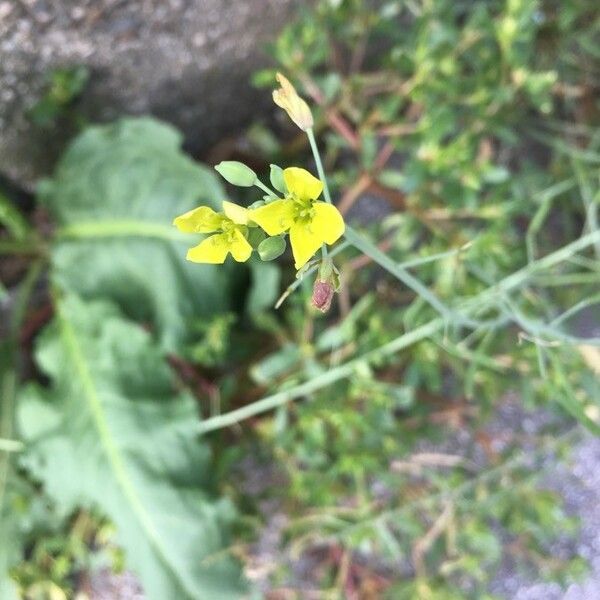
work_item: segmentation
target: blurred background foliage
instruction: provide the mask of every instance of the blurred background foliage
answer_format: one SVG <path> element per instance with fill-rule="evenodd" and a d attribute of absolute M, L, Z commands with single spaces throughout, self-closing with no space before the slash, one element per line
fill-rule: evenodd
<path fill-rule="evenodd" d="M 309 310 L 312 281 L 302 279 L 276 312 L 271 307 L 294 276 L 291 260 L 220 267 L 193 265 L 182 260 L 189 240 L 170 227 L 173 217 L 201 203 L 215 206 L 224 195 L 247 205 L 258 198 L 258 191 L 224 189 L 216 174 L 183 155 L 179 133 L 152 119 L 127 119 L 105 126 L 86 126 L 77 119 L 75 102 L 89 74 L 77 69 L 50 75 L 48 92 L 31 113 L 40 126 L 68 114 L 83 130 L 60 161 L 53 178 L 42 183 L 33 206 L 21 211 L 7 188 L 0 196 L 3 319 L 0 371 L 3 392 L 0 461 L 0 540 L 0 598 L 71 598 L 77 593 L 92 594 L 95 571 L 134 571 L 147 598 L 236 598 L 249 586 L 270 598 L 491 598 L 495 571 L 508 562 L 536 577 L 567 583 L 586 572 L 581 556 L 553 556 L 549 543 L 562 536 L 576 535 L 577 525 L 542 481 L 544 456 L 564 457 L 581 434 L 577 420 L 596 433 L 600 426 L 598 325 L 600 236 L 549 268 L 539 270 L 514 292 L 493 294 L 470 314 L 489 327 L 448 322 L 440 332 L 376 362 L 357 361 L 350 377 L 266 415 L 198 439 L 198 421 L 314 379 L 347 360 L 360 357 L 437 316 L 431 305 L 354 250 L 344 247 L 335 255 L 344 285 L 331 312 L 324 317 Z M 269 93 L 277 69 L 287 74 L 314 106 L 317 135 L 334 197 L 343 214 L 447 305 L 460 308 L 498 281 L 587 234 L 598 234 L 600 122 L 600 16 L 594 1 L 322 0 L 303 8 L 269 48 L 277 68 L 257 72 L 253 82 Z M 269 164 L 313 166 L 305 138 L 283 121 L 257 121 L 244 133 L 202 157 L 210 164 L 226 157 L 244 161 L 268 180 Z M 507 400 L 524 408 L 504 422 L 500 415 Z M 523 426 L 525 410 L 541 415 L 533 428 Z"/>

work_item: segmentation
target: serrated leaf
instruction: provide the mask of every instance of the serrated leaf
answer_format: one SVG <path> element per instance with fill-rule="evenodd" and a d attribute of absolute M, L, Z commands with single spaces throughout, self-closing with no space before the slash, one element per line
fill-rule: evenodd
<path fill-rule="evenodd" d="M 118 303 L 128 315 L 139 321 L 150 322 L 156 329 L 164 347 L 170 349 L 176 348 L 188 338 L 186 323 L 189 318 L 207 316 L 228 310 L 232 293 L 232 270 L 229 266 L 199 265 L 185 261 L 186 249 L 200 241 L 200 237 L 180 234 L 171 224 L 175 217 L 201 204 L 220 210 L 223 189 L 213 172 L 194 163 L 180 151 L 181 136 L 174 129 L 151 119 L 126 119 L 111 125 L 90 128 L 77 138 L 63 157 L 52 179 L 43 186 L 41 194 L 59 226 L 52 254 L 53 278 L 60 288 L 87 298 L 108 298 Z"/>
<path fill-rule="evenodd" d="M 21 394 L 19 420 L 28 449 L 21 462 L 42 483 L 48 495 L 65 510 L 77 507 L 97 507 L 113 520 L 129 566 L 140 577 L 147 597 L 157 599 L 235 599 L 243 593 L 243 587 L 239 571 L 224 549 L 227 543 L 225 527 L 231 516 L 231 508 L 226 502 L 214 500 L 203 490 L 211 478 L 209 449 L 196 441 L 197 418 L 195 402 L 189 395 L 175 392 L 171 373 L 160 352 L 143 329 L 123 319 L 114 305 L 102 302 L 88 304 L 71 296 L 58 304 L 56 318 L 41 337 L 36 354 L 38 365 L 51 381 L 49 389 L 33 384 Z"/>

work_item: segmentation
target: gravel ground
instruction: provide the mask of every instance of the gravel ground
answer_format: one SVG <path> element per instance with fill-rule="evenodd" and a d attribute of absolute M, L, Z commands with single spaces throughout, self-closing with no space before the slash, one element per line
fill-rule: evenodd
<path fill-rule="evenodd" d="M 508 553 L 496 575 L 490 583 L 489 590 L 495 597 L 516 600 L 600 600 L 600 441 L 582 428 L 574 426 L 553 412 L 544 410 L 529 412 L 524 410 L 519 398 L 508 396 L 500 406 L 486 429 L 494 441 L 494 450 L 498 452 L 519 443 L 525 467 L 543 472 L 541 487 L 555 492 L 563 498 L 565 512 L 579 520 L 580 528 L 575 536 L 559 536 L 545 551 L 551 556 L 562 560 L 581 556 L 589 565 L 589 571 L 579 583 L 572 584 L 566 588 L 555 582 L 540 581 L 532 572 L 521 569 Z M 286 565 L 292 572 L 286 588 L 300 594 L 299 598 L 312 597 L 308 591 L 318 589 L 313 579 L 319 564 L 314 564 L 315 556 L 293 557 L 281 549 L 282 540 L 281 531 L 289 519 L 270 501 L 263 507 L 267 522 L 251 554 L 248 574 L 263 592 L 270 592 L 269 575 L 277 565 Z M 434 444 L 424 440 L 415 450 L 421 452 L 438 452 L 468 457 L 469 461 L 485 470 L 486 458 L 482 448 L 473 438 L 469 430 L 461 430 L 458 434 L 448 436 L 443 442 Z M 576 440 L 568 460 L 557 461 L 553 452 L 540 451 L 540 440 L 549 429 L 563 431 L 569 440 Z M 260 493 L 269 477 L 260 476 L 260 466 L 248 464 L 244 472 L 252 474 L 246 484 L 248 494 Z M 407 571 L 398 564 L 395 573 Z"/>
<path fill-rule="evenodd" d="M 553 556 L 579 556 L 587 560 L 591 570 L 582 582 L 570 585 L 566 590 L 556 583 L 539 582 L 528 580 L 521 575 L 506 567 L 501 569 L 491 587 L 491 591 L 502 597 L 517 600 L 599 600 L 600 594 L 600 439 L 581 431 L 581 441 L 575 446 L 569 463 L 550 466 L 545 477 L 545 486 L 559 493 L 564 500 L 566 511 L 571 515 L 580 518 L 580 533 L 577 539 L 568 541 L 560 540 L 550 548 Z"/>

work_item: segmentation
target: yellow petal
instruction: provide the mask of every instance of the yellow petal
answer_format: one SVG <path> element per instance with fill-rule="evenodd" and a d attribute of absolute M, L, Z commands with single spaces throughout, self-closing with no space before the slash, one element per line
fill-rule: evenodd
<path fill-rule="evenodd" d="M 299 269 L 304 266 L 313 255 L 321 248 L 323 241 L 319 236 L 314 234 L 310 224 L 296 223 L 290 228 L 290 243 L 292 248 L 292 252 L 295 260 L 295 268 Z"/>
<path fill-rule="evenodd" d="M 312 114 L 308 105 L 297 93 L 293 85 L 281 74 L 277 72 L 277 79 L 281 87 L 273 92 L 273 99 L 275 103 L 286 111 L 288 115 L 297 126 L 305 131 L 314 125 Z"/>
<path fill-rule="evenodd" d="M 277 200 L 251 211 L 249 217 L 263 229 L 270 236 L 278 235 L 288 230 L 293 223 L 294 209 L 294 202 L 290 200 Z"/>
<path fill-rule="evenodd" d="M 224 234 L 217 234 L 209 237 L 204 240 L 198 245 L 188 250 L 186 258 L 190 261 L 200 263 L 220 264 L 224 263 L 226 257 L 229 251 L 228 235 Z"/>
<path fill-rule="evenodd" d="M 312 205 L 315 213 L 311 223 L 311 229 L 321 240 L 328 244 L 333 244 L 341 237 L 345 229 L 345 224 L 342 216 L 339 211 L 334 205 L 323 202 L 317 202 Z"/>
<path fill-rule="evenodd" d="M 173 223 L 179 230 L 185 233 L 210 233 L 220 229 L 223 217 L 207 206 L 201 206 L 175 218 Z"/>
<path fill-rule="evenodd" d="M 248 210 L 245 208 L 230 202 L 224 200 L 222 204 L 223 208 L 224 214 L 235 223 L 241 225 L 246 225 L 248 221 Z"/>
<path fill-rule="evenodd" d="M 298 198 L 302 200 L 314 200 L 319 197 L 323 189 L 323 183 L 306 170 L 298 167 L 291 167 L 283 170 L 283 175 L 288 191 L 293 194 Z"/>
<path fill-rule="evenodd" d="M 234 234 L 234 239 L 231 243 L 229 248 L 232 255 L 234 259 L 238 262 L 244 262 L 248 260 L 252 252 L 252 247 L 247 240 L 243 234 L 237 229 Z"/>

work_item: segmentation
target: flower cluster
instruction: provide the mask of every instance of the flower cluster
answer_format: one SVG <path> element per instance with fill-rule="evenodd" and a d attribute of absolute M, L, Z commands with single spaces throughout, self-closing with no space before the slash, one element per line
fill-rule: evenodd
<path fill-rule="evenodd" d="M 272 260 L 283 253 L 286 247 L 285 236 L 288 234 L 296 269 L 300 271 L 322 247 L 323 254 L 314 288 L 312 303 L 315 308 L 324 312 L 328 310 L 335 292 L 339 289 L 339 277 L 334 265 L 327 256 L 326 245 L 334 244 L 345 232 L 344 218 L 333 204 L 319 200 L 325 184 L 303 168 L 293 167 L 284 170 L 271 164 L 271 184 L 283 197 L 278 196 L 261 182 L 254 171 L 242 163 L 234 161 L 225 161 L 216 166 L 216 170 L 231 184 L 242 187 L 258 187 L 268 194 L 247 209 L 226 201 L 222 203 L 223 211 L 218 213 L 208 206 L 201 206 L 176 218 L 173 224 L 184 233 L 211 234 L 187 252 L 187 260 L 200 263 L 223 264 L 230 253 L 236 262 L 247 262 L 255 249 L 262 260 Z M 273 101 L 285 111 L 293 122 L 309 136 L 320 174 L 322 170 L 312 131 L 314 120 L 309 106 L 297 93 L 292 84 L 281 74 L 276 75 L 281 87 L 273 92 Z"/>
<path fill-rule="evenodd" d="M 303 168 L 292 167 L 282 171 L 285 188 L 284 198 L 269 198 L 267 202 L 254 209 L 246 209 L 227 201 L 223 201 L 223 213 L 218 213 L 206 206 L 202 206 L 176 218 L 174 224 L 181 232 L 212 234 L 187 252 L 187 259 L 193 262 L 219 264 L 223 263 L 229 253 L 237 262 L 244 262 L 250 258 L 253 248 L 249 240 L 251 228 L 258 226 L 269 236 L 280 236 L 288 232 L 296 269 L 301 269 L 324 244 L 333 244 L 343 235 L 345 227 L 343 219 L 337 208 L 331 204 L 318 200 L 323 190 L 323 183 Z"/>

